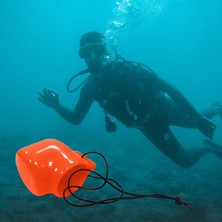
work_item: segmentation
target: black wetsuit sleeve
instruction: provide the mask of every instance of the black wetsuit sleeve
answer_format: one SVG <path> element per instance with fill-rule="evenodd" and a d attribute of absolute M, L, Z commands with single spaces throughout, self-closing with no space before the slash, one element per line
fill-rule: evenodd
<path fill-rule="evenodd" d="M 201 116 L 201 115 L 191 104 L 184 96 L 175 86 L 164 80 L 160 79 L 159 79 L 161 90 L 162 90 L 168 94 L 177 104 L 178 105 L 195 121 L 198 121 Z"/>
<path fill-rule="evenodd" d="M 88 87 L 88 85 L 84 85 L 86 86 L 83 86 L 82 90 L 81 90 L 79 99 L 75 107 L 74 111 L 66 108 L 64 106 L 60 105 L 56 111 L 66 120 L 74 125 L 76 125 L 80 124 L 88 112 L 91 106 L 93 101 L 94 101 L 93 94 L 91 91 L 91 87 Z"/>

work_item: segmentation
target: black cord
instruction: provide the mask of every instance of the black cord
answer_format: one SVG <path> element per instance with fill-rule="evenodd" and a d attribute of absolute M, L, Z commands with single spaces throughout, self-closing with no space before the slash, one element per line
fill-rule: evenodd
<path fill-rule="evenodd" d="M 148 198 L 146 197 L 155 198 L 168 199 L 173 200 L 176 204 L 180 205 L 184 205 L 188 207 L 188 208 L 192 208 L 192 203 L 182 201 L 180 197 L 173 197 L 162 194 L 138 194 L 125 191 L 123 188 L 116 180 L 108 178 L 109 171 L 108 170 L 108 163 L 104 155 L 98 152 L 88 152 L 82 155 L 82 159 L 83 158 L 87 155 L 92 154 L 96 154 L 100 156 L 104 161 L 106 166 L 105 177 L 100 174 L 94 171 L 87 169 L 80 169 L 76 171 L 73 172 L 69 177 L 67 186 L 64 190 L 63 193 L 63 197 L 64 199 L 69 205 L 77 207 L 86 207 L 95 205 L 100 204 L 108 204 L 121 200 L 125 200 L 143 198 Z M 93 191 L 101 189 L 106 185 L 110 186 L 115 190 L 119 192 L 119 196 L 95 201 L 97 200 L 88 199 L 81 197 L 77 196 L 76 194 L 72 192 L 72 189 L 75 188 L 82 190 Z M 101 185 L 97 187 L 91 187 L 75 186 L 70 184 L 73 176 L 79 172 L 86 172 L 90 173 L 89 177 L 93 178 L 94 179 L 101 180 L 103 181 L 102 185 Z M 84 203 L 74 203 L 67 199 L 66 195 L 66 192 L 70 192 L 68 193 L 75 199 Z M 128 195 L 129 196 L 124 196 L 124 195 Z"/>
<path fill-rule="evenodd" d="M 77 90 L 86 82 L 89 77 L 89 76 L 85 79 L 76 87 L 72 89 L 70 87 L 71 84 L 74 79 L 81 75 L 85 74 L 89 72 L 89 69 L 85 69 L 85 70 L 79 72 L 72 77 L 70 79 L 67 84 L 67 87 L 66 88 L 69 93 L 75 92 Z"/>

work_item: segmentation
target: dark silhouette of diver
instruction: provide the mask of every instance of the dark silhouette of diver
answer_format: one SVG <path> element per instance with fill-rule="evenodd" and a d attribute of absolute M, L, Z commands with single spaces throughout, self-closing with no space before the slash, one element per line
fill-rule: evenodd
<path fill-rule="evenodd" d="M 222 147 L 215 144 L 211 141 L 216 127 L 211 121 L 214 116 L 218 115 L 222 116 L 222 106 L 217 103 L 213 104 L 207 111 L 202 114 L 196 110 L 177 88 L 168 82 L 160 78 L 150 69 L 142 64 L 121 59 L 111 60 L 105 42 L 104 35 L 97 32 L 90 32 L 82 35 L 80 42 L 79 56 L 84 59 L 88 69 L 82 73 L 89 71 L 90 74 L 82 87 L 79 99 L 74 110 L 67 109 L 59 102 L 59 94 L 53 90 L 46 88 L 40 93 L 39 100 L 46 105 L 53 109 L 65 119 L 74 125 L 79 125 L 88 112 L 93 102 L 97 101 L 104 110 L 108 125 L 114 122 L 108 122 L 109 115 L 114 117 L 128 127 L 133 127 L 138 129 L 163 153 L 180 166 L 186 168 L 190 167 L 198 161 L 204 154 L 211 153 L 222 159 Z M 210 139 L 205 139 L 203 145 L 195 148 L 186 149 L 177 141 L 169 126 L 177 126 L 197 129 Z M 111 131 L 116 129 L 111 125 Z"/>

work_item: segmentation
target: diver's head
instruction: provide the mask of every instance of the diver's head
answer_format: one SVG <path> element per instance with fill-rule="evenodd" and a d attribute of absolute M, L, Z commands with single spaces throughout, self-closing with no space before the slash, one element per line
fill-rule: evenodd
<path fill-rule="evenodd" d="M 86 33 L 81 36 L 80 43 L 79 56 L 83 59 L 84 59 L 91 72 L 98 72 L 103 65 L 107 63 L 107 60 L 109 60 L 109 54 L 107 48 L 106 49 L 105 39 L 104 35 L 98 32 L 89 32 L 87 33 Z"/>

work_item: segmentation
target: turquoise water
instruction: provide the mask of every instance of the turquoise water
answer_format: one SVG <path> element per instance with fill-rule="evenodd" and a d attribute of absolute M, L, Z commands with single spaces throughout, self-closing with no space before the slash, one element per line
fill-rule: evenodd
<path fill-rule="evenodd" d="M 38 92 L 45 87 L 50 87 L 60 93 L 61 102 L 68 107 L 73 108 L 78 98 L 79 92 L 70 95 L 66 90 L 66 83 L 73 74 L 85 68 L 85 64 L 78 57 L 79 38 L 83 33 L 94 30 L 106 33 L 110 48 L 115 47 L 122 56 L 128 59 L 143 62 L 156 71 L 161 78 L 166 79 L 175 84 L 199 111 L 216 101 L 222 102 L 221 92 L 222 50 L 222 2 L 218 0 L 213 1 L 205 0 L 198 1 L 184 0 L 128 0 L 123 1 L 85 0 L 78 1 L 72 0 L 56 1 L 12 0 L 6 1 L 0 0 L 0 71 L 1 75 L 0 88 L 1 101 L 0 118 L 0 167 L 1 171 L 0 182 L 1 189 L 0 208 L 0 221 L 42 221 L 91 221 L 182 221 L 209 221 L 215 222 L 222 221 L 222 193 L 221 188 L 222 182 L 222 162 L 213 155 L 208 155 L 201 159 L 196 165 L 189 169 L 183 169 L 175 164 L 161 153 L 135 129 L 128 129 L 117 122 L 117 132 L 113 134 L 105 132 L 103 110 L 95 103 L 81 125 L 75 127 L 66 122 L 54 112 L 43 105 L 38 100 Z M 18 174 L 15 163 L 15 155 L 18 149 L 46 138 L 56 138 L 82 153 L 93 150 L 101 152 L 107 157 L 109 163 L 110 177 L 115 179 L 128 191 L 143 193 L 162 193 L 174 196 L 180 195 L 184 200 L 192 201 L 194 205 L 193 211 L 170 201 L 164 200 L 147 199 L 122 201 L 108 205 L 95 206 L 88 208 L 75 208 L 68 205 L 61 199 L 48 195 L 39 198 L 29 192 L 22 182 Z M 196 130 L 172 128 L 182 144 L 187 147 L 198 146 L 204 137 Z M 214 140 L 221 144 L 222 120 L 217 116 L 213 121 L 217 125 Z M 98 197 L 106 197 L 106 193 L 102 192 Z M 103 168 L 98 165 L 98 171 Z"/>

